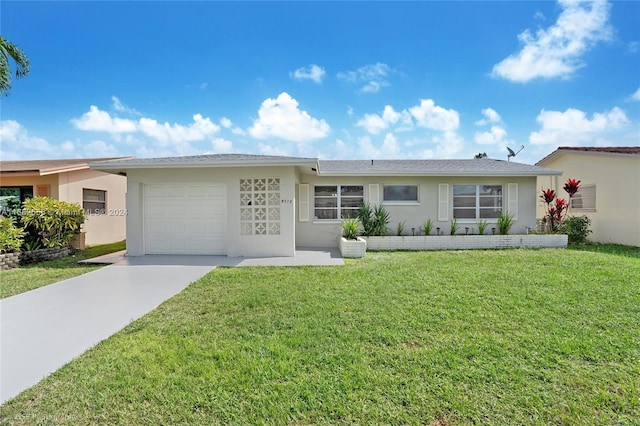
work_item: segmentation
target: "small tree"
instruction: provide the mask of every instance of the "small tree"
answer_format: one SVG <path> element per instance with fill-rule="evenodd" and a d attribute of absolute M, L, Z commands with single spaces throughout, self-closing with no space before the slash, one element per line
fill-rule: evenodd
<path fill-rule="evenodd" d="M 39 236 L 40 240 L 45 247 L 58 247 L 67 245 L 76 233 L 80 232 L 80 227 L 85 222 L 84 210 L 78 204 L 74 204 L 45 197 L 36 197 L 26 200 L 23 204 L 23 209 L 22 222 L 26 227 L 30 228 Z"/>
<path fill-rule="evenodd" d="M 18 47 L 1 36 L 0 37 L 0 95 L 8 96 L 11 86 L 11 70 L 9 62 L 10 57 L 15 63 L 16 69 L 15 73 L 17 80 L 27 75 L 30 70 L 30 61 L 24 52 Z"/>
<path fill-rule="evenodd" d="M 542 190 L 540 197 L 545 204 L 545 219 L 547 222 L 548 231 L 555 232 L 559 230 L 560 226 L 567 216 L 571 203 L 571 201 L 575 194 L 580 191 L 580 180 L 569 178 L 564 185 L 563 188 L 569 197 L 569 201 L 557 197 L 556 191 L 550 189 Z"/>

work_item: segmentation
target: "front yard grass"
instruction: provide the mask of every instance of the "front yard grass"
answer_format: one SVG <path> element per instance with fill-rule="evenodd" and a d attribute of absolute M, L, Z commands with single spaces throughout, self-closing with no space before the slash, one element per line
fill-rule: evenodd
<path fill-rule="evenodd" d="M 367 253 L 366 259 L 347 261 L 346 267 L 255 268 L 218 268 L 146 316 L 136 321 L 1 407 L 1 424 L 331 424 L 499 425 L 516 424 L 637 424 L 640 417 L 640 249 L 630 248 L 624 252 L 549 249 L 529 250 Z"/>
<path fill-rule="evenodd" d="M 0 298 L 8 297 L 41 287 L 59 281 L 77 276 L 99 268 L 103 265 L 80 265 L 76 262 L 83 260 L 123 250 L 125 249 L 125 241 L 120 242 L 93 246 L 81 251 L 76 251 L 73 255 L 66 258 L 43 262 L 15 269 L 0 272 Z"/>

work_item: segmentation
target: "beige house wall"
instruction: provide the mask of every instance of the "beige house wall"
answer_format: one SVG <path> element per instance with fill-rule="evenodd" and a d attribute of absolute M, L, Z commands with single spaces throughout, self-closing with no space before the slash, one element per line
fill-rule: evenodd
<path fill-rule="evenodd" d="M 78 171 L 60 173 L 58 194 L 59 200 L 83 205 L 83 189 L 89 189 L 106 191 L 106 214 L 88 214 L 83 228 L 86 233 L 86 245 L 92 245 L 123 241 L 126 237 L 126 208 L 125 197 L 127 184 L 126 177 L 87 169 Z"/>
<path fill-rule="evenodd" d="M 10 176 L 6 177 L 4 176 L 0 178 L 0 186 L 6 187 L 27 186 L 32 186 L 34 190 L 34 197 L 36 194 L 36 186 L 41 185 L 45 185 L 49 187 L 51 198 L 58 199 L 58 174 L 51 174 L 53 175 L 37 176 Z"/>
<path fill-rule="evenodd" d="M 405 235 L 412 235 L 412 227 L 417 233 L 427 219 L 434 221 L 434 229 L 439 226 L 441 234 L 449 234 L 451 221 L 453 214 L 453 197 L 451 184 L 490 184 L 503 186 L 503 207 L 506 211 L 509 204 L 508 183 L 518 183 L 517 206 L 517 217 L 510 233 L 527 233 L 527 227 L 534 228 L 536 221 L 536 177 L 374 177 L 337 177 L 304 175 L 299 178 L 300 183 L 309 184 L 309 221 L 300 221 L 299 212 L 297 213 L 296 230 L 296 245 L 307 247 L 337 247 L 341 229 L 341 221 L 314 220 L 314 185 L 364 185 L 365 203 L 378 198 L 390 215 L 390 234 L 395 235 L 398 222 L 405 221 Z M 418 203 L 384 203 L 382 193 L 383 185 L 402 184 L 418 185 L 419 197 Z M 439 184 L 449 184 L 447 221 L 438 221 Z M 478 234 L 477 220 L 457 220 L 460 227 L 458 234 L 465 234 L 465 227 L 469 227 L 469 232 Z M 491 228 L 496 226 L 497 220 L 492 220 L 484 233 L 491 233 Z M 371 184 L 378 184 L 378 194 L 370 194 Z"/>
<path fill-rule="evenodd" d="M 568 195 L 562 188 L 568 177 L 580 180 L 582 185 L 596 185 L 596 208 L 591 210 L 573 209 L 568 213 L 572 215 L 584 215 L 590 218 L 592 233 L 589 238 L 592 241 L 604 243 L 614 243 L 635 246 L 640 246 L 640 156 L 608 153 L 580 152 L 564 152 L 554 158 L 539 163 L 539 165 L 563 171 L 563 176 L 545 177 L 538 177 L 538 190 L 549 188 L 556 190 L 559 197 L 568 199 Z M 544 217 L 544 204 L 538 201 L 537 212 L 539 218 Z"/>
<path fill-rule="evenodd" d="M 103 215 L 95 215 L 87 216 L 83 229 L 86 233 L 85 238 L 85 244 L 90 245 L 109 243 L 124 240 L 126 235 L 126 207 L 125 203 L 126 183 L 126 177 L 88 169 L 77 171 L 67 172 L 42 176 L 12 176 L 0 178 L 0 186 L 32 186 L 34 190 L 34 196 L 38 195 L 36 188 L 41 185 L 47 185 L 50 191 L 49 196 L 59 200 L 83 205 L 82 198 L 84 188 L 102 190 L 107 192 L 107 212 Z"/>

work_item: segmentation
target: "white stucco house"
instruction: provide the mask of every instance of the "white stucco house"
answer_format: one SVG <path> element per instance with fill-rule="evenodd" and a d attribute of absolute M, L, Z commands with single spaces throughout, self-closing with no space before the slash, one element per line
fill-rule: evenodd
<path fill-rule="evenodd" d="M 150 254 L 205 254 L 235 257 L 274 256 L 294 256 L 296 247 L 337 247 L 342 217 L 354 217 L 361 203 L 382 204 L 391 214 L 390 228 L 405 220 L 408 236 L 429 218 L 435 226 L 446 230 L 455 217 L 464 233 L 466 227 L 475 230 L 478 219 L 496 222 L 500 212 L 507 211 L 515 217 L 514 233 L 522 233 L 536 225 L 537 176 L 559 176 L 561 172 L 543 167 L 491 159 L 449 160 L 363 160 L 329 161 L 307 158 L 230 154 L 182 157 L 136 159 L 90 164 L 93 169 L 127 176 L 127 251 L 130 256 Z"/>
<path fill-rule="evenodd" d="M 567 198 L 567 194 L 561 189 L 568 178 L 580 179 L 582 188 L 572 200 L 570 215 L 580 216 L 585 215 L 591 219 L 591 228 L 593 232 L 588 238 L 593 241 L 604 243 L 615 243 L 640 247 L 640 146 L 633 147 L 560 147 L 539 161 L 537 165 L 562 170 L 562 176 L 539 176 L 538 181 L 538 189 L 554 189 L 560 198 Z M 539 202 L 538 209 L 538 217 L 544 216 L 544 206 Z"/>

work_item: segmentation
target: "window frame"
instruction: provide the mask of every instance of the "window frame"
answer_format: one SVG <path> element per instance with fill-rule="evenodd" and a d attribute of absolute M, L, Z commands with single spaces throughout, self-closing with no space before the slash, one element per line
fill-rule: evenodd
<path fill-rule="evenodd" d="M 82 207 L 87 215 L 100 216 L 107 214 L 107 191 L 105 190 L 89 188 L 82 188 Z M 94 191 L 102 193 L 104 196 L 104 201 L 88 200 L 85 195 L 85 191 Z M 85 203 L 92 203 L 96 204 L 101 203 L 105 206 L 101 209 L 97 208 L 91 209 L 85 207 Z"/>
<path fill-rule="evenodd" d="M 387 205 L 420 205 L 420 186 L 417 184 L 382 184 L 382 204 Z M 390 187 L 415 187 L 416 196 L 415 199 L 399 200 L 400 199 L 390 200 L 385 199 L 385 190 Z"/>
<path fill-rule="evenodd" d="M 497 208 L 493 207 L 481 206 L 481 198 L 495 198 L 500 200 L 500 212 L 499 214 L 506 211 L 505 200 L 505 185 L 500 183 L 482 183 L 478 184 L 472 183 L 457 183 L 451 185 L 451 200 L 452 204 L 451 208 L 452 218 L 462 223 L 475 223 L 482 220 L 492 223 L 497 223 L 498 218 L 482 217 L 480 214 L 482 210 L 487 210 Z M 475 204 L 473 208 L 474 214 L 474 218 L 466 218 L 456 217 L 456 210 L 472 210 L 472 208 L 466 207 L 456 207 L 455 204 L 456 197 L 455 192 L 456 187 L 460 187 L 461 186 L 473 186 L 475 189 L 475 193 L 473 197 Z M 500 193 L 499 198 L 496 196 L 481 196 L 480 188 L 484 186 L 495 187 L 500 187 Z M 459 196 L 457 197 L 462 197 L 471 198 L 471 195 Z"/>
<path fill-rule="evenodd" d="M 34 186 L 25 185 L 21 186 L 17 185 L 13 186 L 9 185 L 10 186 L 0 186 L 0 188 L 10 190 L 18 190 L 18 195 L 9 195 L 7 196 L 18 197 L 21 204 L 23 202 L 27 199 L 35 197 L 36 190 Z"/>
<path fill-rule="evenodd" d="M 589 184 L 587 185 L 582 185 L 581 189 L 571 198 L 570 203 L 571 203 L 570 208 L 571 210 L 580 211 L 596 211 L 597 197 L 597 193 L 596 184 Z M 583 197 L 585 190 L 592 190 L 593 192 L 592 196 L 588 197 Z M 579 200 L 581 201 L 582 206 L 579 207 L 575 206 L 577 200 L 576 195 L 580 196 Z M 588 200 L 590 204 L 588 207 L 584 207 L 584 200 Z"/>
<path fill-rule="evenodd" d="M 365 184 L 313 184 L 313 222 L 324 223 L 338 222 L 342 220 L 342 211 L 345 209 L 351 210 L 357 213 L 361 204 L 365 202 Z M 325 219 L 316 217 L 316 209 L 327 210 L 335 210 L 337 218 L 332 218 Z M 344 196 L 342 189 L 345 187 L 357 187 L 361 188 L 362 196 Z M 320 187 L 336 187 L 336 192 L 332 195 L 322 195 L 320 196 L 316 195 L 316 189 Z M 336 198 L 336 206 L 334 207 L 317 206 L 317 199 L 332 199 Z M 355 199 L 360 198 L 361 202 L 357 207 L 347 206 L 343 206 L 342 199 Z"/>

